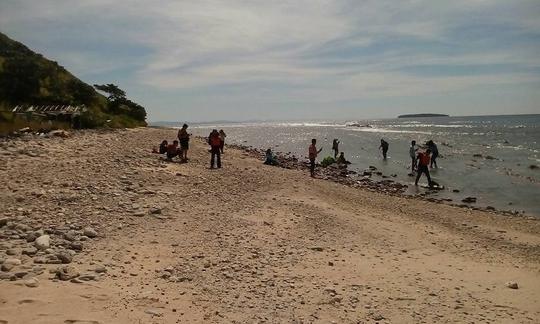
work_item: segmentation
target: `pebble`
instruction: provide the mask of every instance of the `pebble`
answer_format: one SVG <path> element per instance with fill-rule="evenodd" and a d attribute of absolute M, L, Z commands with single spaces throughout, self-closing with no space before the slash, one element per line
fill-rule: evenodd
<path fill-rule="evenodd" d="M 513 281 L 509 281 L 511 282 L 507 282 L 506 285 L 509 288 L 514 289 L 518 289 L 519 287 L 518 288 L 518 283 Z"/>
<path fill-rule="evenodd" d="M 91 227 L 85 227 L 83 231 L 83 235 L 84 235 L 90 238 L 94 238 L 98 236 L 98 233 Z"/>

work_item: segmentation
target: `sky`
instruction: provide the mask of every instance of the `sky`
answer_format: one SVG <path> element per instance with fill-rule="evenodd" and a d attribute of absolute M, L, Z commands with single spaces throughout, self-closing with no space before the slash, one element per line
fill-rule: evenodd
<path fill-rule="evenodd" d="M 191 0 L 121 0 L 0 0 L 0 31 L 63 66 L 87 83 L 114 83 L 127 92 L 129 98 L 147 107 L 148 121 L 277 120 L 352 120 L 368 118 L 388 118 L 407 113 L 433 112 L 454 115 L 477 115 L 527 113 L 540 113 L 540 0 L 511 0 L 336 0 L 330 1 L 308 0 Z"/>

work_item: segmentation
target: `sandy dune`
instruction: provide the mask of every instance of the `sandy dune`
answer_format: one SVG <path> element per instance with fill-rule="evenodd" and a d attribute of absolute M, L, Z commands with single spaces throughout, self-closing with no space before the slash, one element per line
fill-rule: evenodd
<path fill-rule="evenodd" d="M 21 264 L 1 272 L 6 279 L 0 281 L 0 323 L 339 323 L 539 323 L 540 316 L 540 224 L 538 220 L 505 216 L 416 200 L 387 196 L 308 177 L 307 173 L 267 166 L 238 150 L 225 150 L 222 170 L 210 170 L 207 146 L 193 139 L 190 164 L 167 163 L 148 151 L 164 138 L 173 139 L 175 131 L 163 129 L 136 129 L 111 132 L 83 132 L 66 139 L 56 138 L 0 142 L 0 263 L 17 258 Z M 41 228 L 50 238 L 50 247 L 39 250 L 30 236 Z M 58 280 L 57 267 L 75 267 L 79 279 Z M 509 281 L 517 282 L 519 289 L 506 287 Z M 86 231 L 88 226 L 95 231 L 97 237 Z"/>

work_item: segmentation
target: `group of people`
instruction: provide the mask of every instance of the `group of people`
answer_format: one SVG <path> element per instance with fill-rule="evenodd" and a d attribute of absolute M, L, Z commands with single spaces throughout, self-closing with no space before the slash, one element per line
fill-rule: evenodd
<path fill-rule="evenodd" d="M 174 157 L 179 157 L 180 161 L 184 163 L 188 161 L 189 142 L 191 134 L 187 133 L 188 124 L 184 124 L 178 132 L 177 136 L 178 140 L 174 140 L 171 144 L 167 140 L 163 140 L 158 149 L 154 148 L 152 153 L 162 154 L 166 154 L 166 159 L 171 162 Z"/>
<path fill-rule="evenodd" d="M 422 174 L 425 174 L 428 180 L 428 184 L 431 188 L 434 183 L 431 179 L 429 168 L 437 167 L 437 158 L 439 154 L 437 146 L 431 139 L 422 147 L 418 146 L 415 141 L 411 141 L 411 145 L 409 152 L 411 159 L 411 172 L 417 172 L 415 183 L 416 186 Z M 316 139 L 312 139 L 312 143 L 309 147 L 308 153 L 310 162 L 310 173 L 313 178 L 315 174 L 315 163 L 317 156 L 323 149 L 317 149 L 316 144 Z M 332 149 L 334 152 L 334 158 L 338 164 L 351 163 L 345 160 L 344 152 L 339 152 L 339 146 L 340 142 L 338 139 L 334 139 L 332 145 Z M 387 155 L 389 148 L 389 143 L 383 139 L 381 139 L 379 149 L 382 152 L 383 160 L 387 160 Z"/>
<path fill-rule="evenodd" d="M 178 132 L 177 136 L 178 140 L 174 140 L 171 144 L 167 140 L 163 140 L 158 149 L 154 148 L 152 153 L 165 154 L 168 161 L 172 161 L 174 157 L 178 157 L 182 163 L 188 162 L 189 141 L 192 134 L 187 133 L 188 125 L 184 124 Z M 221 168 L 221 154 L 223 154 L 226 134 L 223 130 L 218 131 L 214 128 L 208 137 L 208 143 L 210 146 L 211 159 L 210 168 L 213 169 L 215 164 L 217 168 Z"/>
<path fill-rule="evenodd" d="M 411 161 L 411 172 L 417 171 L 415 183 L 416 186 L 422 174 L 426 175 L 430 188 L 433 183 L 430 176 L 429 168 L 437 167 L 437 158 L 439 155 L 437 145 L 431 140 L 421 147 L 416 144 L 416 141 L 412 141 L 409 150 Z M 160 154 L 166 154 L 167 161 L 172 161 L 174 157 L 179 157 L 180 161 L 184 163 L 188 161 L 188 157 L 189 143 L 191 134 L 187 133 L 188 125 L 184 124 L 178 132 L 177 139 L 170 143 L 165 139 L 159 146 L 159 149 L 154 148 L 152 152 Z M 221 156 L 223 154 L 226 135 L 223 130 L 213 129 L 208 137 L 209 151 L 211 153 L 210 164 L 210 169 L 222 167 Z M 315 176 L 316 158 L 323 148 L 317 149 L 316 144 L 316 139 L 312 139 L 308 151 L 311 178 Z M 339 151 L 340 140 L 334 139 L 332 145 L 335 160 L 338 165 L 345 165 L 350 163 L 345 159 L 344 152 Z M 271 149 L 267 149 L 264 164 L 271 165 L 278 165 L 277 157 L 273 153 Z M 379 149 L 382 151 L 383 159 L 386 160 L 389 147 L 389 143 L 381 138 Z"/>

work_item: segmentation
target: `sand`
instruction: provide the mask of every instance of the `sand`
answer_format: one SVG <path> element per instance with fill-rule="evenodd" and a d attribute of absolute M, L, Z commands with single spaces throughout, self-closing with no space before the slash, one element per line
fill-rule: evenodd
<path fill-rule="evenodd" d="M 174 139 L 175 130 L 140 128 L 131 130 L 78 132 L 67 138 L 32 138 L 0 142 L 0 263 L 15 258 L 22 262 L 2 274 L 10 279 L 0 280 L 0 323 L 375 323 L 539 323 L 540 316 L 540 222 L 533 218 L 513 217 L 371 192 L 309 177 L 307 172 L 268 166 L 239 150 L 225 148 L 222 170 L 210 170 L 207 146 L 199 140 L 192 139 L 189 164 L 169 163 L 148 152 L 164 138 Z M 50 235 L 50 248 L 35 252 L 33 234 Z M 59 280 L 55 272 L 66 265 L 82 275 L 75 279 Z M 516 282 L 518 289 L 508 288 L 508 282 Z M 59 257 L 62 253 L 71 255 L 72 260 Z M 96 233 L 85 232 L 88 226 Z M 65 264 L 35 263 L 43 261 Z"/>

